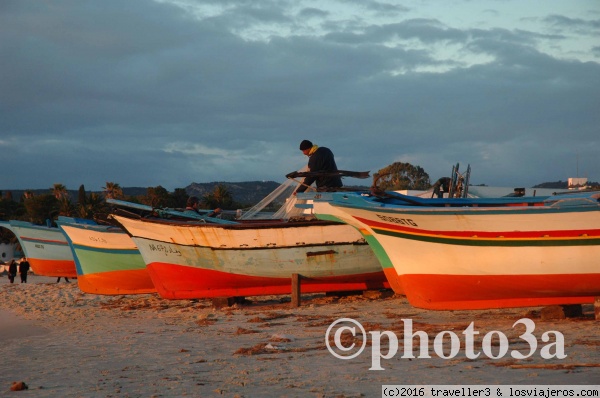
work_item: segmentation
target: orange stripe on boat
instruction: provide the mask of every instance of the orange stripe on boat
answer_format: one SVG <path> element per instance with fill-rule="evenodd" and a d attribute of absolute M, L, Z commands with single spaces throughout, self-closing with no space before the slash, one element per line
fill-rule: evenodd
<path fill-rule="evenodd" d="M 143 269 L 116 271 L 79 275 L 77 280 L 80 290 L 86 293 L 108 295 L 137 294 L 156 293 L 156 289 L 147 270 Z"/>
<path fill-rule="evenodd" d="M 591 274 L 517 275 L 454 275 L 432 274 L 407 274 L 399 276 L 407 297 L 411 305 L 422 308 L 438 310 L 459 310 L 520 307 L 571 304 L 593 303 L 595 296 L 600 296 L 600 273 Z"/>
<path fill-rule="evenodd" d="M 29 262 L 33 272 L 37 275 L 45 276 L 77 278 L 76 266 L 74 260 L 53 260 L 34 258 L 28 258 Z"/>

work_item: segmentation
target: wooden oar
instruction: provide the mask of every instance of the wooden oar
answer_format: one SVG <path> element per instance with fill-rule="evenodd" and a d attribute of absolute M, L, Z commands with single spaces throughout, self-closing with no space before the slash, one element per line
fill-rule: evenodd
<path fill-rule="evenodd" d="M 355 178 L 364 179 L 369 177 L 369 171 L 360 172 L 343 170 L 339 170 L 335 171 L 323 171 L 319 172 L 301 171 L 295 171 L 287 174 L 286 177 L 292 179 L 296 177 L 351 177 Z"/>

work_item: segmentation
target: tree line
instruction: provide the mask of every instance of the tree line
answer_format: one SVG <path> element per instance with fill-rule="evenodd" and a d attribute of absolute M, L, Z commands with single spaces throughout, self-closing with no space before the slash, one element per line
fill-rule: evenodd
<path fill-rule="evenodd" d="M 156 208 L 185 208 L 187 203 L 188 195 L 185 188 L 176 188 L 172 193 L 162 186 L 148 187 L 145 195 L 128 196 L 124 194 L 122 189 L 118 183 L 107 182 L 101 193 L 86 192 L 84 185 L 80 185 L 76 201 L 69 193 L 66 186 L 57 182 L 49 190 L 47 194 L 35 194 L 29 190 L 25 191 L 21 197 L 15 200 L 9 190 L 4 194 L 0 191 L 0 219 L 29 221 L 35 224 L 46 224 L 47 220 L 54 221 L 58 216 L 75 217 L 90 219 L 96 219 L 105 217 L 111 209 L 104 199 L 117 199 L 150 206 Z M 223 184 L 217 184 L 213 191 L 203 195 L 200 199 L 201 207 L 205 209 L 213 209 L 219 207 L 223 209 L 231 209 L 238 205 L 233 200 L 231 193 Z"/>
<path fill-rule="evenodd" d="M 48 220 L 53 221 L 59 216 L 76 217 L 90 219 L 100 218 L 108 214 L 110 209 L 105 200 L 109 198 L 147 205 L 156 208 L 185 208 L 188 196 L 185 188 L 176 188 L 172 193 L 162 186 L 148 187 L 145 195 L 129 196 L 123 194 L 123 190 L 117 182 L 107 182 L 101 193 L 86 192 L 84 185 L 79 186 L 77 198 L 72 198 L 64 184 L 56 183 L 50 188 L 47 194 L 35 194 L 31 191 L 25 191 L 21 197 L 15 200 L 10 191 L 4 194 L 0 193 L 0 219 L 7 220 L 11 219 L 27 221 L 37 224 L 45 224 Z M 423 168 L 406 163 L 396 162 L 378 171 L 376 175 L 378 179 L 378 188 L 386 190 L 402 190 L 406 189 L 425 190 L 431 187 L 429 176 Z M 217 184 L 212 191 L 199 198 L 203 209 L 213 209 L 219 207 L 225 210 L 240 208 L 246 206 L 234 201 L 231 193 L 224 184 Z"/>

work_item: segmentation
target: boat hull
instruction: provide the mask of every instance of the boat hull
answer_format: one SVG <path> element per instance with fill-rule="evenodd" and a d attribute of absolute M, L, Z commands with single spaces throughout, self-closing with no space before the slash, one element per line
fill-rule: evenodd
<path fill-rule="evenodd" d="M 477 309 L 583 303 L 592 303 L 595 296 L 600 296 L 600 208 L 593 201 L 590 205 L 514 206 L 503 208 L 435 208 L 412 206 L 388 206 L 376 207 L 371 204 L 361 206 L 337 201 L 333 204 L 350 215 L 348 222 L 366 228 L 386 252 L 397 273 L 397 278 L 411 304 L 417 307 L 440 310 Z"/>
<path fill-rule="evenodd" d="M 302 293 L 344 291 L 389 288 L 386 278 L 370 248 L 354 229 L 344 224 L 318 223 L 312 225 L 292 226 L 288 223 L 281 223 L 264 226 L 224 226 L 144 221 L 113 216 L 131 234 L 145 262 L 159 295 L 164 298 L 178 299 L 291 294 L 291 280 L 293 273 L 301 276 L 301 289 Z"/>
<path fill-rule="evenodd" d="M 387 253 L 367 227 L 356 220 L 351 220 L 351 217 L 345 212 L 335 207 L 330 204 L 331 199 L 324 201 L 322 199 L 323 194 L 317 193 L 321 201 L 317 200 L 313 201 L 313 211 L 319 219 L 345 223 L 355 228 L 361 235 L 369 245 L 380 264 L 388 282 L 395 294 L 405 295 L 401 282 L 395 269 Z"/>
<path fill-rule="evenodd" d="M 110 295 L 139 294 L 155 293 L 156 291 L 143 259 L 133 240 L 121 229 L 114 227 L 59 222 L 60 227 L 67 237 L 75 259 L 78 278 L 78 286 L 83 292 L 95 294 Z"/>
<path fill-rule="evenodd" d="M 70 248 L 66 238 L 60 229 L 40 226 L 25 222 L 17 221 L 10 221 L 10 229 L 17 236 L 31 267 L 32 271 L 37 275 L 56 277 L 63 277 L 76 278 L 77 274 L 74 259 Z"/>
<path fill-rule="evenodd" d="M 161 297 L 169 299 L 183 299 L 275 295 L 291 294 L 291 273 L 285 277 L 267 277 L 239 274 L 162 262 L 153 262 L 148 265 L 149 272 L 157 284 L 157 291 Z M 311 278 L 306 276 L 301 279 L 301 293 L 333 292 L 340 291 L 356 291 L 382 288 L 385 284 L 385 277 L 379 272 L 371 273 Z"/>
<path fill-rule="evenodd" d="M 122 270 L 84 275 L 80 275 L 77 280 L 79 289 L 86 293 L 104 295 L 128 295 L 155 293 L 157 292 L 146 268 L 142 270 Z"/>
<path fill-rule="evenodd" d="M 410 287 L 410 293 L 409 300 L 412 305 L 417 307 L 438 310 L 456 310 L 557 305 L 592 303 L 597 295 L 600 284 L 600 276 L 597 272 L 588 274 L 518 275 L 455 275 L 407 274 L 399 277 L 403 284 Z"/>

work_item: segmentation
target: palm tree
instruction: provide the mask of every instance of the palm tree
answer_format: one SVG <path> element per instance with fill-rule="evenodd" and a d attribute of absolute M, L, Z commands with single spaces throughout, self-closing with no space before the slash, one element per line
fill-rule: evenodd
<path fill-rule="evenodd" d="M 105 203 L 101 195 L 96 194 L 98 193 L 91 192 L 86 198 L 84 202 L 79 202 L 77 209 L 77 214 L 82 218 L 92 219 L 101 218 L 105 217 L 104 213 L 106 212 Z"/>
<path fill-rule="evenodd" d="M 107 207 L 105 202 L 101 195 L 92 192 L 88 197 L 86 202 L 89 209 L 90 217 L 96 218 L 102 216 L 106 218 Z"/>
<path fill-rule="evenodd" d="M 104 187 L 103 187 L 105 198 L 110 199 L 121 199 L 124 197 L 123 192 L 121 188 L 118 183 L 110 182 L 106 182 L 106 186 Z"/>
<path fill-rule="evenodd" d="M 226 205 L 231 203 L 232 199 L 232 195 L 231 193 L 224 184 L 218 184 L 215 188 L 213 192 L 214 198 L 220 205 Z"/>
<path fill-rule="evenodd" d="M 64 198 L 68 198 L 69 195 L 67 189 L 64 185 L 59 183 L 55 183 L 52 188 L 50 188 L 53 194 L 56 199 L 60 200 Z"/>
<path fill-rule="evenodd" d="M 54 214 L 58 212 L 60 204 L 56 197 L 50 193 L 31 197 L 31 198 L 24 200 L 24 204 L 29 221 L 36 224 L 44 224 L 47 219 L 52 219 Z"/>
<path fill-rule="evenodd" d="M 143 201 L 146 204 L 152 207 L 165 207 L 169 204 L 170 198 L 169 193 L 164 187 L 160 186 L 154 187 L 147 187 L 147 194 Z"/>
<path fill-rule="evenodd" d="M 215 186 L 213 191 L 204 195 L 202 199 L 203 205 L 208 208 L 215 208 L 219 207 L 222 208 L 227 208 L 232 206 L 233 200 L 231 192 L 227 188 L 224 184 L 219 184 Z"/>
<path fill-rule="evenodd" d="M 59 215 L 70 217 L 74 216 L 74 207 L 69 198 L 67 197 L 63 197 L 59 199 Z"/>
<path fill-rule="evenodd" d="M 65 216 L 73 216 L 73 206 L 70 200 L 68 190 L 64 185 L 59 183 L 55 183 L 52 188 L 50 188 L 54 197 L 58 200 L 59 204 L 59 214 Z"/>

